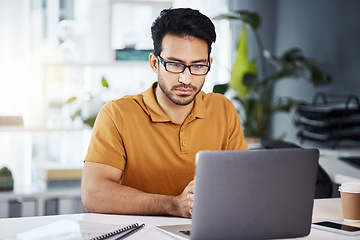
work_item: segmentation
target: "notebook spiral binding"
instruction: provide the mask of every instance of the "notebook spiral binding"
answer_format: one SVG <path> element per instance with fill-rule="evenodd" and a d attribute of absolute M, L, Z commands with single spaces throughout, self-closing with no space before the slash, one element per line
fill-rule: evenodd
<path fill-rule="evenodd" d="M 102 235 L 91 239 L 89 240 L 102 240 L 118 234 L 125 232 L 134 228 L 138 227 L 140 225 L 137 223 L 130 225 L 119 229 Z"/>
<path fill-rule="evenodd" d="M 141 224 L 141 225 L 135 228 L 129 232 L 128 232 L 121 236 L 115 239 L 116 240 L 121 240 L 133 234 L 142 229 L 145 225 L 146 224 Z"/>

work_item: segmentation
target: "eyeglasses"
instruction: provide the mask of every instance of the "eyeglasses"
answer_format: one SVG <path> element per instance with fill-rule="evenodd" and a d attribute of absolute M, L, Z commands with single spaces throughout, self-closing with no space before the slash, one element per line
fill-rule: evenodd
<path fill-rule="evenodd" d="M 188 68 L 189 68 L 190 73 L 193 75 L 202 76 L 200 75 L 205 75 L 209 72 L 210 68 L 210 65 L 203 65 L 199 64 L 187 65 L 181 63 L 175 62 L 169 62 L 165 61 L 159 56 L 157 56 L 157 57 L 159 61 L 164 67 L 166 71 L 173 73 L 183 73 L 187 67 Z"/>

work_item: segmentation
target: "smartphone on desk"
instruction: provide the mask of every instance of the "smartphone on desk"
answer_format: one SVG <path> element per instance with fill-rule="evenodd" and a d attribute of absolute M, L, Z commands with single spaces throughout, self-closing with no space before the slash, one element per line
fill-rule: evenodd
<path fill-rule="evenodd" d="M 339 223 L 331 221 L 321 221 L 317 222 L 313 222 L 312 225 L 313 228 L 328 231 L 343 234 L 347 235 L 354 236 L 360 235 L 360 227 L 352 226 L 341 223 Z"/>

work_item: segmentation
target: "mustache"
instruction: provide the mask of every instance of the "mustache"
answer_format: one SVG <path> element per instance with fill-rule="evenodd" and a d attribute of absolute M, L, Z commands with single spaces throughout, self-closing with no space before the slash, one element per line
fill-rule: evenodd
<path fill-rule="evenodd" d="M 194 90 L 195 92 L 197 89 L 198 88 L 190 84 L 186 84 L 182 83 L 181 84 L 175 85 L 172 87 L 172 90 L 174 90 L 178 88 L 183 88 L 187 89 L 185 88 L 190 88 Z"/>

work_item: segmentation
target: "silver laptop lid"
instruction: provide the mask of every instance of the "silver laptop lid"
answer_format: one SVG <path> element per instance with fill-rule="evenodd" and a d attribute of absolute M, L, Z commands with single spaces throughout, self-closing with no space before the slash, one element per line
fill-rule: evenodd
<path fill-rule="evenodd" d="M 313 201 L 315 194 L 316 179 L 318 166 L 319 151 L 315 149 L 270 149 L 272 150 L 234 151 L 202 151 L 197 154 L 195 194 L 191 230 L 191 239 L 261 239 L 303 237 L 309 234 L 311 226 Z"/>

